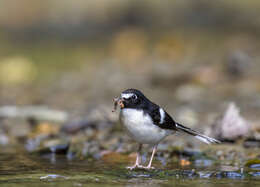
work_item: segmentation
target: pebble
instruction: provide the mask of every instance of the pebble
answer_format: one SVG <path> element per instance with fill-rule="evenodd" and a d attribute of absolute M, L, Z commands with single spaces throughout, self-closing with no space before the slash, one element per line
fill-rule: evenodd
<path fill-rule="evenodd" d="M 69 178 L 61 175 L 54 174 L 50 174 L 45 176 L 40 177 L 41 180 L 51 179 L 55 179 L 60 178 L 67 179 Z"/>

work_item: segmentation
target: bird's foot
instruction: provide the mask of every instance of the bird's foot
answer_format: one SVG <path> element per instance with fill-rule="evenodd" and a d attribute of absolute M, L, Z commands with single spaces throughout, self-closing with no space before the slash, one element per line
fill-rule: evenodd
<path fill-rule="evenodd" d="M 136 164 L 132 166 L 126 167 L 127 169 L 132 170 L 136 168 L 144 168 L 144 166 L 137 164 Z"/>
<path fill-rule="evenodd" d="M 147 166 L 142 166 L 143 170 L 144 169 L 150 170 L 155 169 L 155 168 L 149 165 Z"/>

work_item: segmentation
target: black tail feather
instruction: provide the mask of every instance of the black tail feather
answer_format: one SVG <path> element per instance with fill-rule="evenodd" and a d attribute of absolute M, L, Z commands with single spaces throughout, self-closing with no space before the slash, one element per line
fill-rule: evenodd
<path fill-rule="evenodd" d="M 215 139 L 199 133 L 199 132 L 196 131 L 182 125 L 178 123 L 176 123 L 176 126 L 177 130 L 184 132 L 193 136 L 203 142 L 208 144 L 215 143 L 221 143 L 220 141 Z"/>

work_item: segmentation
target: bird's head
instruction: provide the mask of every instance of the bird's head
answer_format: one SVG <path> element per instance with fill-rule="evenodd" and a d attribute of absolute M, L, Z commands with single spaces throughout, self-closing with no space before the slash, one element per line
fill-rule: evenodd
<path fill-rule="evenodd" d="M 128 89 L 124 91 L 123 91 L 120 96 L 117 100 L 117 102 L 119 105 L 121 109 L 128 108 L 142 109 L 143 108 L 147 105 L 145 105 L 148 101 L 148 100 L 141 91 L 140 91 L 136 89 Z"/>

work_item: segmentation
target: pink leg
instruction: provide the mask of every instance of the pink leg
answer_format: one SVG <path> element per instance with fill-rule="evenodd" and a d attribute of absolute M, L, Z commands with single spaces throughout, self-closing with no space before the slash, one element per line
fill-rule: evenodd
<path fill-rule="evenodd" d="M 156 144 L 153 148 L 152 154 L 148 165 L 145 167 L 142 168 L 149 169 L 155 169 L 151 166 L 152 164 L 153 159 L 155 152 L 156 154 L 157 149 L 157 145 Z"/>
<path fill-rule="evenodd" d="M 130 170 L 137 168 L 135 167 L 140 168 L 144 167 L 140 165 L 141 161 L 141 154 L 142 144 L 139 144 L 138 151 L 137 152 L 137 156 L 135 164 L 132 166 L 127 167 L 127 169 L 131 169 Z"/>

